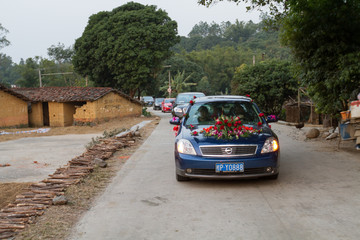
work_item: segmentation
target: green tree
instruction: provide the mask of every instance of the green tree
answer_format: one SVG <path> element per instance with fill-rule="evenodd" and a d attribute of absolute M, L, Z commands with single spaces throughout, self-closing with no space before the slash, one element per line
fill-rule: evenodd
<path fill-rule="evenodd" d="M 230 0 L 234 2 L 251 2 L 249 9 L 267 5 L 269 7 L 271 17 L 266 21 L 281 29 L 282 33 L 282 40 L 285 45 L 289 46 L 300 69 L 299 77 L 311 96 L 320 112 L 334 115 L 339 111 L 347 109 L 347 102 L 355 92 L 360 89 L 359 69 L 358 64 L 360 60 L 360 1 L 356 0 L 256 0 L 249 1 L 244 0 Z M 199 4 L 210 5 L 216 0 L 198 0 Z"/>
<path fill-rule="evenodd" d="M 97 86 L 108 86 L 120 89 L 134 97 L 137 90 L 139 94 L 146 86 L 151 85 L 157 72 L 162 69 L 162 62 L 169 57 L 173 53 L 168 49 L 179 41 L 177 34 L 177 23 L 169 18 L 166 12 L 160 9 L 158 11 L 155 6 L 145 6 L 138 3 L 131 2 L 114 9 L 110 12 L 100 12 L 91 16 L 83 34 L 75 43 L 75 53 L 73 60 L 75 70 L 84 76 L 88 75 L 93 80 Z"/>
<path fill-rule="evenodd" d="M 262 108 L 263 111 L 268 114 L 280 114 L 284 101 L 288 99 L 291 96 L 296 96 L 297 92 L 298 84 L 292 73 L 290 61 L 272 60 L 262 62 L 253 66 L 249 66 L 244 64 L 237 68 L 232 83 L 232 94 L 241 95 L 245 95 L 249 94 Z"/>
<path fill-rule="evenodd" d="M 4 54 L 0 53 L 0 83 L 9 86 L 15 84 L 16 80 L 20 78 L 20 75 L 13 63 L 11 57 L 8 56 Z"/>
<path fill-rule="evenodd" d="M 72 62 L 72 58 L 74 54 L 74 50 L 73 47 L 68 47 L 66 48 L 64 44 L 60 43 L 59 42 L 57 46 L 53 45 L 47 49 L 50 59 L 55 61 L 55 62 L 60 64 L 65 63 L 70 63 Z"/>
<path fill-rule="evenodd" d="M 18 68 L 21 75 L 21 78 L 16 81 L 16 85 L 20 87 L 39 87 L 39 74 L 38 76 L 39 62 L 38 64 L 39 59 L 38 56 L 37 58 L 27 58 L 25 62 L 21 61 L 17 68 Z"/>
<path fill-rule="evenodd" d="M 302 71 L 300 77 L 316 104 L 318 110 L 324 113 L 335 115 L 339 111 L 348 109 L 347 103 L 353 91 L 360 87 L 360 73 L 359 69 L 360 55 L 360 2 L 356 0 L 338 1 L 340 0 L 309 0 L 307 1 L 297 1 L 298 3 L 291 1 L 291 7 L 283 21 L 283 33 L 282 38 L 284 43 L 291 47 L 292 52 Z"/>
<path fill-rule="evenodd" d="M 196 83 L 190 82 L 189 81 L 191 80 L 192 74 L 188 75 L 186 75 L 185 71 L 181 72 L 177 72 L 177 74 L 171 78 L 171 87 L 172 91 L 171 95 L 189 91 L 190 87 L 196 85 Z M 166 92 L 169 86 L 168 82 L 165 82 L 163 86 L 160 89 L 161 91 Z"/>
<path fill-rule="evenodd" d="M 9 45 L 11 43 L 6 39 L 6 35 L 8 32 L 8 30 L 2 26 L 1 22 L 0 25 L 0 49 L 5 47 Z"/>
<path fill-rule="evenodd" d="M 184 78 L 187 78 L 190 74 L 191 76 L 191 82 L 196 83 L 198 83 L 205 75 L 205 74 L 202 68 L 197 64 L 193 62 L 188 60 L 184 57 L 177 54 L 168 59 L 169 60 L 164 61 L 163 66 L 167 66 L 167 67 L 162 70 L 159 74 L 156 79 L 159 85 L 152 89 L 156 90 L 165 85 L 168 84 L 169 80 L 169 70 L 170 72 L 170 76 L 175 75 L 175 74 L 180 72 L 180 73 L 184 72 Z M 195 91 L 196 89 L 195 84 L 194 86 L 190 86 L 189 91 Z M 152 95 L 159 96 L 159 93 L 153 92 L 154 93 L 149 95 Z M 166 97 L 166 92 L 165 95 Z"/>

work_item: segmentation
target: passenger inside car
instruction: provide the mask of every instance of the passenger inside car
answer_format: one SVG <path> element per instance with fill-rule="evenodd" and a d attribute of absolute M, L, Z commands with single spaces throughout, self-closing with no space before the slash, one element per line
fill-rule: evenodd
<path fill-rule="evenodd" d="M 202 106 L 198 109 L 199 115 L 198 120 L 199 124 L 203 123 L 207 123 L 207 122 L 212 120 L 210 116 L 208 108 L 206 106 Z"/>

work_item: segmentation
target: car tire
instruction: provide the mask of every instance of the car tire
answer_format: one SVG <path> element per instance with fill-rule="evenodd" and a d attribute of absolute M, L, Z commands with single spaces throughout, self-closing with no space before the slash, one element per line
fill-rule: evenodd
<path fill-rule="evenodd" d="M 176 179 L 178 182 L 185 181 L 189 181 L 190 179 L 190 178 L 176 174 Z"/>
<path fill-rule="evenodd" d="M 266 179 L 273 180 L 279 179 L 278 178 L 279 173 L 277 173 L 277 174 L 266 177 Z"/>

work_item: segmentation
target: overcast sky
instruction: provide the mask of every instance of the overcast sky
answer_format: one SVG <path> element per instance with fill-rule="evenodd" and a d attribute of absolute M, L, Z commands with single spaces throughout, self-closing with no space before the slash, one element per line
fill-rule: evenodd
<path fill-rule="evenodd" d="M 89 16 L 100 11 L 109 11 L 130 1 L 118 0 L 0 0 L 0 24 L 10 32 L 5 36 L 12 44 L 0 50 L 3 53 L 11 57 L 15 63 L 19 63 L 21 58 L 26 59 L 30 57 L 41 56 L 47 58 L 47 49 L 52 45 L 56 45 L 61 42 L 67 47 L 74 44 L 75 40 L 81 36 L 84 29 L 86 27 Z M 187 36 L 193 26 L 201 21 L 220 23 L 224 21 L 229 21 L 233 23 L 236 19 L 247 22 L 251 20 L 257 24 L 260 20 L 258 11 L 246 12 L 245 4 L 237 5 L 232 2 L 221 2 L 209 8 L 197 5 L 197 0 L 134 0 L 134 2 L 138 2 L 145 5 L 154 5 L 166 11 L 171 19 L 177 21 L 178 25 L 178 33 L 182 36 Z"/>

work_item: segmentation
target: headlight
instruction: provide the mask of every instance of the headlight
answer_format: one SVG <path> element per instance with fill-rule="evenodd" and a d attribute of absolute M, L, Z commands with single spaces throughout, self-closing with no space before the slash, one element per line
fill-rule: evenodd
<path fill-rule="evenodd" d="M 180 139 L 177 143 L 177 149 L 179 153 L 187 154 L 192 155 L 196 155 L 195 149 L 194 148 L 190 141 L 189 141 L 185 139 Z"/>
<path fill-rule="evenodd" d="M 181 113 L 182 113 L 182 109 L 178 107 L 175 107 L 174 110 L 174 112 Z"/>
<path fill-rule="evenodd" d="M 277 151 L 279 149 L 279 145 L 277 140 L 273 137 L 271 137 L 267 139 L 266 140 L 263 147 L 261 151 L 261 153 L 268 153 Z"/>

